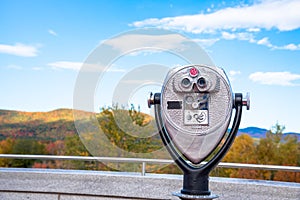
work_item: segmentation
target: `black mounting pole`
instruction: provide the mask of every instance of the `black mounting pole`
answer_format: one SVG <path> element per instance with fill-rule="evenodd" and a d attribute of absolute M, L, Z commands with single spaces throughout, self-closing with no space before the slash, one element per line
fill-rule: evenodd
<path fill-rule="evenodd" d="M 189 164 L 184 160 L 182 155 L 178 152 L 173 144 L 171 139 L 168 135 L 163 124 L 162 117 L 161 119 L 160 93 L 156 93 L 154 96 L 155 113 L 156 121 L 162 141 L 175 162 L 180 168 L 184 172 L 183 184 L 183 188 L 180 193 L 175 193 L 174 195 L 179 197 L 182 199 L 213 199 L 219 197 L 215 195 L 212 195 L 209 189 L 209 174 L 213 168 L 217 166 L 217 165 L 225 155 L 231 146 L 235 138 L 238 131 L 239 126 L 241 119 L 243 103 L 243 98 L 241 93 L 236 93 L 234 102 L 235 114 L 233 124 L 231 130 L 224 143 L 220 149 L 213 158 L 204 165 L 197 166 L 193 166 Z"/>

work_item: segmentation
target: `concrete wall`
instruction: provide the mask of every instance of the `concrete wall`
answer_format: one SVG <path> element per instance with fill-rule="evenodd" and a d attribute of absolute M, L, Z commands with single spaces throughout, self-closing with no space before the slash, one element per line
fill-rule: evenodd
<path fill-rule="evenodd" d="M 67 170 L 24 169 L 0 168 L 0 200 L 29 200 L 86 200 L 143 199 L 179 199 L 170 193 L 180 191 L 182 184 L 182 176 L 178 175 L 170 175 L 148 174 L 145 176 L 135 173 L 113 172 L 83 171 Z M 211 178 L 210 183 L 210 190 L 215 194 L 219 195 L 218 200 L 239 200 L 243 199 L 254 200 L 300 200 L 300 183 L 291 183 L 267 181 L 259 181 L 238 179 L 218 178 Z"/>

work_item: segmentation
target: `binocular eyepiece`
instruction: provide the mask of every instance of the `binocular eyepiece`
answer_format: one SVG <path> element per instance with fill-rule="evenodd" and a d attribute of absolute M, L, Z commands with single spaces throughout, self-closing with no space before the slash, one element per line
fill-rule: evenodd
<path fill-rule="evenodd" d="M 215 89 L 218 84 L 219 80 L 217 76 L 210 71 L 206 69 L 203 68 L 203 65 L 200 69 L 199 66 L 195 65 L 196 66 L 191 66 L 181 70 L 177 71 L 177 74 L 173 77 L 173 81 L 174 89 L 177 92 L 184 92 L 188 93 L 191 92 L 195 93 L 206 92 L 211 92 Z M 175 69 L 173 70 L 179 70 L 177 69 L 179 68 Z"/>

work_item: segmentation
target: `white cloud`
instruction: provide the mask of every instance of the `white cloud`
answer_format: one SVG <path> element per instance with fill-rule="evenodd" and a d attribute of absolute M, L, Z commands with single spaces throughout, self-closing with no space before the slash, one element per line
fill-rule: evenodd
<path fill-rule="evenodd" d="M 32 67 L 32 70 L 37 71 L 39 71 L 43 69 L 44 68 L 38 67 Z"/>
<path fill-rule="evenodd" d="M 293 74 L 289 72 L 256 72 L 251 74 L 250 73 L 249 79 L 255 82 L 266 85 L 271 85 L 290 86 L 294 86 L 299 85 L 292 82 L 300 79 L 300 74 Z"/>
<path fill-rule="evenodd" d="M 131 24 L 136 27 L 140 27 L 153 26 L 163 28 L 179 30 L 193 33 L 214 32 L 217 30 L 228 30 L 245 29 L 249 31 L 260 31 L 260 29 L 266 29 L 268 30 L 273 28 L 284 31 L 294 30 L 300 28 L 300 0 L 279 0 L 271 1 L 267 0 L 256 4 L 245 6 L 225 8 L 212 13 L 206 14 L 185 15 L 183 16 L 160 18 L 162 19 L 154 18 L 146 19 L 141 21 L 137 21 Z"/>
<path fill-rule="evenodd" d="M 278 46 L 271 43 L 268 37 L 264 37 L 260 39 L 255 39 L 255 37 L 253 33 L 249 32 L 234 32 L 232 33 L 224 31 L 221 34 L 221 38 L 227 40 L 242 40 L 247 41 L 251 43 L 255 43 L 259 45 L 262 45 L 274 50 L 300 50 L 300 44 L 293 44 L 293 43 L 286 45 L 282 46 Z"/>
<path fill-rule="evenodd" d="M 206 39 L 194 39 L 195 42 L 199 43 L 200 46 L 204 47 L 208 47 L 213 45 L 218 41 L 221 39 L 217 38 L 208 38 Z"/>
<path fill-rule="evenodd" d="M 230 70 L 229 73 L 230 76 L 234 76 L 239 75 L 242 73 L 240 71 Z"/>
<path fill-rule="evenodd" d="M 265 37 L 257 41 L 254 40 L 254 42 L 255 42 L 259 45 L 263 45 L 268 47 L 272 49 L 279 50 L 292 50 L 290 51 L 300 50 L 300 44 L 295 44 L 291 43 L 287 45 L 282 46 L 278 46 L 273 44 L 270 42 L 268 37 Z"/>
<path fill-rule="evenodd" d="M 226 39 L 227 40 L 232 40 L 237 38 L 237 36 L 235 34 L 227 32 L 222 32 L 222 38 Z"/>
<path fill-rule="evenodd" d="M 80 70 L 81 66 L 82 68 L 83 63 L 81 62 L 77 62 L 63 61 L 59 61 L 57 62 L 53 62 L 48 64 L 48 66 L 50 66 L 54 69 L 67 69 L 76 70 Z"/>
<path fill-rule="evenodd" d="M 229 76 L 228 76 L 230 81 L 232 81 L 236 79 L 234 78 L 242 73 L 240 71 L 230 70 L 229 72 Z"/>
<path fill-rule="evenodd" d="M 221 34 L 223 39 L 230 40 L 236 39 L 239 40 L 244 40 L 248 41 L 252 43 L 255 42 L 254 35 L 252 33 L 246 32 L 239 32 L 231 33 L 224 31 Z"/>
<path fill-rule="evenodd" d="M 288 50 L 293 50 L 291 51 L 296 50 L 300 50 L 300 44 L 296 45 L 298 44 L 292 44 L 292 43 L 287 45 L 281 46 L 277 46 L 273 48 L 277 49 Z"/>
<path fill-rule="evenodd" d="M 247 31 L 250 32 L 259 32 L 262 31 L 258 28 L 248 28 Z"/>
<path fill-rule="evenodd" d="M 50 29 L 49 28 L 48 33 L 54 36 L 58 36 L 58 35 L 54 30 Z"/>
<path fill-rule="evenodd" d="M 146 56 L 151 55 L 157 53 L 159 53 L 164 52 L 162 50 L 158 49 L 147 49 L 143 50 L 140 50 L 134 51 L 128 54 L 128 56 L 141 56 L 139 55 Z"/>
<path fill-rule="evenodd" d="M 294 50 L 298 50 L 300 46 L 300 45 L 290 44 L 287 45 L 282 47 L 285 49 Z"/>
<path fill-rule="evenodd" d="M 26 45 L 19 43 L 18 43 L 14 45 L 10 45 L 0 44 L 0 53 L 3 53 L 17 56 L 26 57 L 33 57 L 37 56 L 38 48 L 34 46 Z"/>
<path fill-rule="evenodd" d="M 126 34 L 119 37 L 104 41 L 105 44 L 109 45 L 113 48 L 118 50 L 122 53 L 133 53 L 134 56 L 138 51 L 154 51 L 173 50 L 177 50 L 184 49 L 184 44 L 182 43 L 189 40 L 185 38 L 176 34 L 150 35 L 152 34 L 130 34 L 126 35 Z"/>
<path fill-rule="evenodd" d="M 7 68 L 12 69 L 18 70 L 22 70 L 24 68 L 22 67 L 21 66 L 12 64 L 13 65 L 8 65 Z"/>
<path fill-rule="evenodd" d="M 81 70 L 81 68 L 85 70 L 86 71 L 96 72 L 97 71 L 102 71 L 106 70 L 106 72 L 124 72 L 125 70 L 121 68 L 115 67 L 114 65 L 108 68 L 95 64 L 91 64 L 80 62 L 61 61 L 57 61 L 57 62 L 48 63 L 48 66 L 50 66 L 54 69 L 62 69 L 73 70 L 77 71 Z"/>
<path fill-rule="evenodd" d="M 229 7 L 210 13 L 204 13 L 192 15 L 185 15 L 173 17 L 157 18 L 151 18 L 140 21 L 133 22 L 131 25 L 137 27 L 153 27 L 183 31 L 196 34 L 203 33 L 213 34 L 215 37 L 215 41 L 222 39 L 229 40 L 238 40 L 247 41 L 255 44 L 262 45 L 274 50 L 300 50 L 300 44 L 293 44 L 293 43 L 280 46 L 273 44 L 268 37 L 256 38 L 257 34 L 263 30 L 276 29 L 280 31 L 288 31 L 295 30 L 300 28 L 300 0 L 263 0 L 251 5 L 242 5 L 235 7 Z M 213 45 L 216 42 L 212 40 L 207 43 L 202 44 L 204 47 Z"/>
<path fill-rule="evenodd" d="M 275 46 L 271 44 L 268 37 L 265 37 L 257 41 L 257 44 L 266 46 L 271 48 Z"/>
<path fill-rule="evenodd" d="M 113 65 L 109 67 L 106 71 L 108 72 L 112 72 L 119 73 L 125 72 L 127 71 L 123 68 L 116 65 L 112 64 Z"/>

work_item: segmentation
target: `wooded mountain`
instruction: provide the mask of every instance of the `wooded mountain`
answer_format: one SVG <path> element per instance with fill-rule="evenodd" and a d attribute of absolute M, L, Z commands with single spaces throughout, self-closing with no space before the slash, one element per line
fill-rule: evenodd
<path fill-rule="evenodd" d="M 76 134 L 76 130 L 74 125 L 73 114 L 71 109 L 58 109 L 53 111 L 45 112 L 27 112 L 7 110 L 0 110 L 0 138 L 13 137 L 19 137 L 23 138 L 28 137 L 32 137 L 41 140 L 60 140 L 69 135 Z"/>
<path fill-rule="evenodd" d="M 51 140 L 49 141 L 61 140 L 67 136 L 71 135 L 76 134 L 76 129 L 74 124 L 73 111 L 72 109 L 58 109 L 53 111 L 45 112 L 28 112 L 8 110 L 0 110 L 0 140 L 9 137 L 31 137 L 35 138 L 39 140 Z M 247 127 L 239 130 L 238 135 L 245 133 L 249 135 L 254 138 L 265 138 L 268 130 L 256 127 Z M 297 136 L 299 142 L 300 140 L 300 133 L 285 133 L 285 135 L 293 135 Z M 92 114 L 87 112 L 81 111 L 76 111 L 78 117 L 78 112 L 84 117 L 85 114 Z M 148 119 L 148 121 L 151 116 L 144 114 Z"/>

